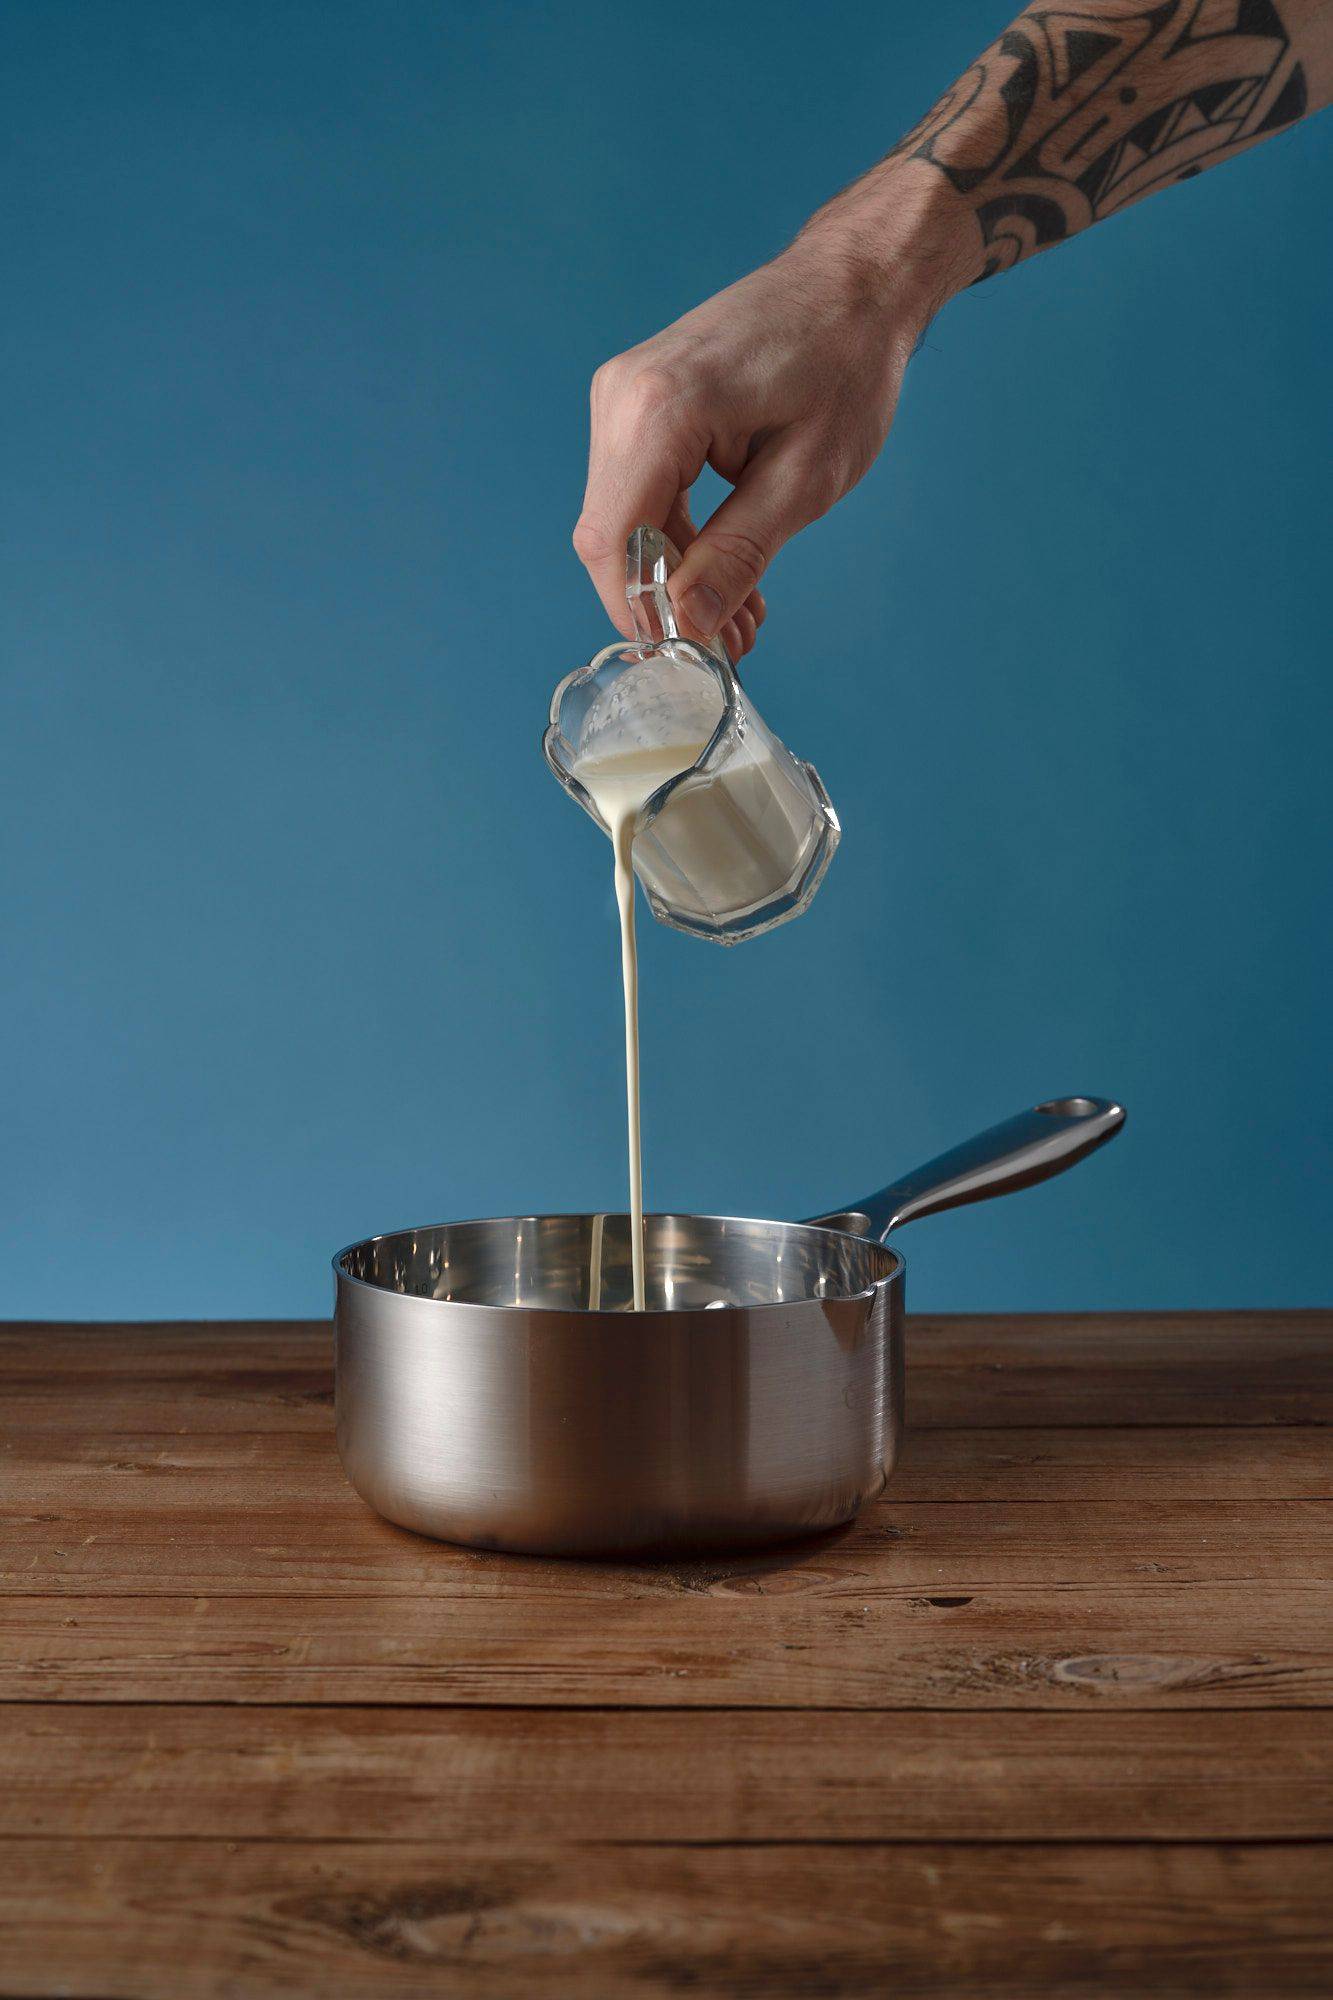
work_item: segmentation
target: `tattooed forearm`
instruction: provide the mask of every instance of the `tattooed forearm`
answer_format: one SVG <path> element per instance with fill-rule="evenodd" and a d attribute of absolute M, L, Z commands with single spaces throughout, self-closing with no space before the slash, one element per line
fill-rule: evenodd
<path fill-rule="evenodd" d="M 1032 7 L 1019 18 L 890 154 L 931 163 L 972 206 L 985 244 L 979 277 L 988 277 L 1170 182 L 1183 180 L 1304 115 L 1312 103 L 1300 35 L 1319 37 L 1321 57 L 1333 32 L 1329 9 L 1310 0 L 1266 0 L 1089 0 L 1077 7 Z"/>

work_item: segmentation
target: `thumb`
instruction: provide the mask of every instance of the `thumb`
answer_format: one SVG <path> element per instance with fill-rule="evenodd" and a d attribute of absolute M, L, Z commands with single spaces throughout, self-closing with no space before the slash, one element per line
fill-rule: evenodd
<path fill-rule="evenodd" d="M 691 543 L 668 586 L 673 605 L 690 635 L 711 640 L 723 624 L 745 603 L 781 546 L 822 509 L 803 505 L 799 477 L 790 455 L 760 454 L 749 464 L 734 489 Z"/>

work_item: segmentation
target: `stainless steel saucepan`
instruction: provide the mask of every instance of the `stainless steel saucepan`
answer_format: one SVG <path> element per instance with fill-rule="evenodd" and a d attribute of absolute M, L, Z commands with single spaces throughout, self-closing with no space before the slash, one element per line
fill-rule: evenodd
<path fill-rule="evenodd" d="M 904 1260 L 884 1242 L 895 1227 L 929 1213 L 1015 1190 L 1061 1172 L 1111 1138 L 1125 1121 L 1122 1107 L 1102 1098 L 1053 1099 L 977 1136 L 867 1199 L 803 1224 L 730 1217 L 650 1215 L 646 1222 L 647 1311 L 632 1314 L 628 1219 L 623 1215 L 550 1215 L 465 1221 L 375 1237 L 347 1248 L 334 1259 L 337 1440 L 354 1488 L 383 1517 L 434 1537 L 488 1548 L 556 1555 L 661 1555 L 785 1539 L 845 1522 L 882 1489 L 894 1463 L 903 1419 Z"/>

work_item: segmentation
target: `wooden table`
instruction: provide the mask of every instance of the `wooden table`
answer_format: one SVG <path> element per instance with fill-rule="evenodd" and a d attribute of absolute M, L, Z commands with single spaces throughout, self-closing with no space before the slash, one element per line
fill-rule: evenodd
<path fill-rule="evenodd" d="M 918 1319 L 910 1326 L 909 1449 L 890 1491 L 850 1531 L 757 1557 L 631 1568 L 486 1556 L 427 1542 L 372 1517 L 343 1481 L 332 1446 L 330 1336 L 324 1324 L 23 1327 L 0 1329 L 4 1509 L 0 1838 L 0 1993 L 31 1996 L 497 1995 L 1328 1994 L 1333 1983 L 1333 1620 L 1328 1592 L 1333 1313 Z"/>

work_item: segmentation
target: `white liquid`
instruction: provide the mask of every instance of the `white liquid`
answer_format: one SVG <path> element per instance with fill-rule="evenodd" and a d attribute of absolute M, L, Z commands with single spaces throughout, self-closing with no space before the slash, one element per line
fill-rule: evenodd
<path fill-rule="evenodd" d="M 758 731 L 752 731 L 729 747 L 727 758 L 707 784 L 686 788 L 672 795 L 653 828 L 656 838 L 641 857 L 645 880 L 652 880 L 659 849 L 669 854 L 670 870 L 659 885 L 663 894 L 679 912 L 712 918 L 738 916 L 771 902 L 797 881 L 819 831 L 801 778 L 784 755 L 776 755 Z"/>
<path fill-rule="evenodd" d="M 636 819 L 646 799 L 669 778 L 692 765 L 704 745 L 700 742 L 641 748 L 579 763 L 574 773 L 587 790 L 610 829 L 614 852 L 615 889 L 619 914 L 624 1004 L 633 1305 L 637 1311 L 645 1308 L 639 1036 L 638 1027 L 638 976 L 632 856 Z"/>

